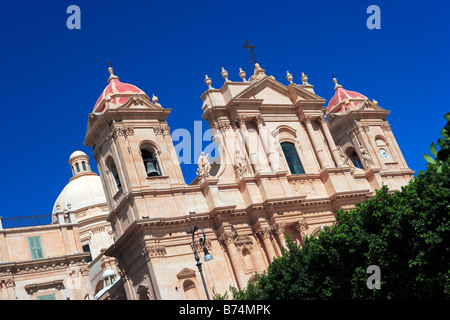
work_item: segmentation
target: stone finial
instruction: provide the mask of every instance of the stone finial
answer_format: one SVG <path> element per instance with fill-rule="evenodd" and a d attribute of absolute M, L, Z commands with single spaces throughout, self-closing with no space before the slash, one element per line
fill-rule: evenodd
<path fill-rule="evenodd" d="M 221 68 L 222 70 L 221 74 L 223 78 L 224 78 L 226 82 L 228 82 L 231 80 L 228 80 L 228 74 L 227 70 L 224 69 L 224 67 Z"/>
<path fill-rule="evenodd" d="M 246 76 L 246 72 L 241 69 L 243 68 L 239 68 L 239 72 L 240 70 L 239 74 L 240 78 L 244 81 L 242 82 L 247 82 L 246 78 L 245 80 Z"/>
<path fill-rule="evenodd" d="M 287 74 L 286 78 L 291 84 L 293 80 L 293 78 L 292 74 L 290 74 L 288 70 L 287 72 L 286 70 Z"/>
<path fill-rule="evenodd" d="M 338 90 L 336 89 L 341 88 L 343 87 L 341 85 L 337 83 L 337 79 L 335 78 L 333 78 L 333 81 L 335 84 L 334 90 Z"/>
<path fill-rule="evenodd" d="M 205 75 L 205 79 L 204 81 L 206 85 L 207 85 L 209 89 L 213 89 L 212 85 L 211 87 L 212 82 L 211 78 L 208 77 L 208 75 Z"/>
<path fill-rule="evenodd" d="M 110 66 L 108 69 L 109 74 L 110 72 L 110 77 L 108 79 L 108 83 L 113 79 L 120 79 L 115 75 L 113 73 L 113 68 Z"/>
<path fill-rule="evenodd" d="M 306 75 L 302 72 L 302 78 L 301 76 L 302 84 L 305 85 L 309 85 L 308 82 L 308 76 Z"/>
<path fill-rule="evenodd" d="M 160 106 L 161 106 L 158 102 L 158 97 L 153 94 L 152 95 L 152 101 L 155 105 Z"/>
<path fill-rule="evenodd" d="M 378 102 L 374 99 L 373 98 L 373 103 L 376 105 L 378 105 Z"/>

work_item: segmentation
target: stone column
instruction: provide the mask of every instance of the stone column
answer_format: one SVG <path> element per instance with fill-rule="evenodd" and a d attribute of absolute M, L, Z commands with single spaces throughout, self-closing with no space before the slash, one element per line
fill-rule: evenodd
<path fill-rule="evenodd" d="M 259 115 L 254 118 L 254 122 L 257 126 L 260 140 L 263 146 L 264 152 L 265 150 L 266 159 L 269 165 L 268 168 L 275 172 L 279 170 L 278 160 L 275 156 L 279 155 L 275 152 L 275 148 L 272 142 L 272 138 L 271 134 L 267 129 L 264 123 L 263 116 Z"/>
<path fill-rule="evenodd" d="M 265 228 L 261 228 L 256 231 L 257 236 L 263 241 L 269 263 L 271 263 L 276 255 L 275 250 L 271 241 L 272 234 L 271 233 L 270 227 L 263 227 Z"/>
<path fill-rule="evenodd" d="M 84 294 L 83 299 L 89 299 L 89 300 L 93 299 L 93 294 L 89 276 L 89 270 L 90 269 L 86 268 L 82 270 L 82 280 L 84 287 Z M 89 298 L 86 297 L 87 294 Z"/>
<path fill-rule="evenodd" d="M 286 243 L 284 235 L 285 225 L 284 223 L 276 223 L 272 228 L 272 232 L 276 235 L 281 245 L 282 248 L 283 246 L 286 250 L 287 248 Z"/>
<path fill-rule="evenodd" d="M 344 165 L 340 156 L 339 151 L 336 146 L 329 129 L 326 121 L 326 117 L 322 115 L 320 118 L 321 125 L 327 141 L 332 154 L 332 156 L 337 167 Z"/>
<path fill-rule="evenodd" d="M 248 130 L 246 124 L 244 116 L 237 116 L 235 120 L 235 121 L 239 126 L 241 130 L 243 135 L 244 143 L 246 146 L 248 151 L 250 162 L 250 163 L 253 167 L 255 172 L 259 172 L 261 169 L 261 167 L 258 161 L 258 155 L 255 149 L 257 149 L 252 145 L 249 140 Z"/>
<path fill-rule="evenodd" d="M 7 279 L 6 282 L 7 292 L 9 300 L 15 300 L 16 297 L 15 290 L 16 292 L 15 283 L 13 279 Z"/>
<path fill-rule="evenodd" d="M 304 218 L 302 218 L 294 224 L 294 228 L 296 232 L 300 235 L 300 242 L 302 246 L 303 244 L 303 236 L 302 232 L 307 230 L 309 227 L 308 223 L 306 222 Z"/>
<path fill-rule="evenodd" d="M 305 125 L 307 129 L 308 134 L 310 138 L 314 149 L 318 158 L 321 168 L 325 167 L 329 167 L 329 165 L 326 160 L 322 147 L 321 147 L 319 142 L 317 139 L 316 134 L 311 123 L 311 117 L 312 116 L 308 115 L 302 119 L 302 121 Z"/>
<path fill-rule="evenodd" d="M 0 296 L 1 300 L 8 300 L 8 296 L 6 284 L 6 280 L 2 280 L 0 282 L 0 286 L 1 294 Z"/>
<path fill-rule="evenodd" d="M 242 289 L 246 287 L 247 281 L 244 268 L 242 264 L 241 256 L 238 251 L 235 244 L 234 238 L 234 234 L 231 232 L 225 232 L 219 236 L 219 240 L 225 245 L 228 251 L 229 255 L 239 288 Z"/>
<path fill-rule="evenodd" d="M 119 272 L 120 277 L 124 280 L 124 289 L 126 293 L 128 300 L 138 300 L 134 289 L 132 281 L 129 275 L 129 272 L 127 268 L 121 268 Z"/>

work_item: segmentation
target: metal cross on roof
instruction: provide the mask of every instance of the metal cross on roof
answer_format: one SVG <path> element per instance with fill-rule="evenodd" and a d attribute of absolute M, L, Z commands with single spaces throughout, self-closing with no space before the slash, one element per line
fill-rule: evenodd
<path fill-rule="evenodd" d="M 250 45 L 249 41 L 245 39 L 246 43 L 243 47 L 247 49 L 247 56 L 249 52 L 250 53 L 252 57 L 253 61 L 250 61 L 250 59 L 248 55 L 249 61 L 249 63 L 251 67 L 253 63 L 253 67 L 256 63 L 256 60 L 253 51 L 254 48 L 255 50 L 255 46 Z"/>

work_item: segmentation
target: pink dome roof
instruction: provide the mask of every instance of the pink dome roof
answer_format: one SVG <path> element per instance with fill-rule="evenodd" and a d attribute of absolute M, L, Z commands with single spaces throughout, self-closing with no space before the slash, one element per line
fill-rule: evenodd
<path fill-rule="evenodd" d="M 103 112 L 106 107 L 106 103 L 110 103 L 118 105 L 124 104 L 129 98 L 136 94 L 140 94 L 145 95 L 147 99 L 149 99 L 145 92 L 133 85 L 125 83 L 120 82 L 118 77 L 112 74 L 112 68 L 108 68 L 111 75 L 108 80 L 109 84 L 107 85 L 98 99 L 94 107 L 93 112 Z"/>
<path fill-rule="evenodd" d="M 336 83 L 335 90 L 335 94 L 331 99 L 328 105 L 327 110 L 327 114 L 334 113 L 343 113 L 346 109 L 350 107 L 350 108 L 357 109 L 362 102 L 368 99 L 367 97 L 357 92 L 345 90 L 341 85 L 337 84 L 336 78 L 332 80 Z"/>

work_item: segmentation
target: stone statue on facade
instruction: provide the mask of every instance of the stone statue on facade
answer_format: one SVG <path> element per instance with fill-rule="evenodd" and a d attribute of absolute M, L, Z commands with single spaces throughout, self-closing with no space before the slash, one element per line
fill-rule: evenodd
<path fill-rule="evenodd" d="M 340 165 L 343 166 L 353 166 L 353 165 L 346 155 L 344 153 L 340 147 L 338 147 L 338 152 L 340 156 L 342 164 Z"/>
<path fill-rule="evenodd" d="M 374 165 L 374 163 L 370 155 L 366 150 L 365 148 L 361 146 L 360 149 L 361 155 L 366 166 L 367 167 L 373 167 Z"/>
<path fill-rule="evenodd" d="M 239 176 L 241 176 L 245 173 L 247 172 L 247 166 L 245 162 L 245 158 L 238 149 L 237 151 L 236 149 L 235 162 L 235 166 L 234 164 L 236 174 Z"/>
<path fill-rule="evenodd" d="M 209 173 L 211 169 L 211 167 L 208 155 L 205 155 L 202 151 L 200 157 L 199 155 L 197 174 L 198 176 L 204 178 L 209 177 L 210 174 Z"/>

